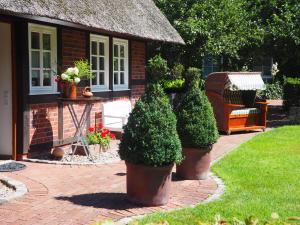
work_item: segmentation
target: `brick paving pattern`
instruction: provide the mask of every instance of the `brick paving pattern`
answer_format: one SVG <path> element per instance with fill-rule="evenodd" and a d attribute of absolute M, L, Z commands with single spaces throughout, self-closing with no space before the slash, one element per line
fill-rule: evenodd
<path fill-rule="evenodd" d="M 89 224 L 95 221 L 109 219 L 118 220 L 122 218 L 144 214 L 159 211 L 185 207 L 199 203 L 214 193 L 217 188 L 217 185 L 214 180 L 210 179 L 203 181 L 180 181 L 173 178 L 172 187 L 172 196 L 168 205 L 160 207 L 141 207 L 129 203 L 126 198 L 126 169 L 123 161 L 118 163 L 94 166 L 70 166 L 54 165 L 34 163 L 25 163 L 28 167 L 23 171 L 8 173 L 0 173 L 0 176 L 7 176 L 24 183 L 28 187 L 28 192 L 24 197 L 2 205 L 0 205 L 0 225 L 56 225 L 60 224 L 67 225 L 74 225 Z M 248 133 L 234 134 L 228 136 L 222 136 L 214 147 L 212 154 L 214 160 L 236 147 L 245 141 L 257 134 L 257 132 L 252 132 Z"/>

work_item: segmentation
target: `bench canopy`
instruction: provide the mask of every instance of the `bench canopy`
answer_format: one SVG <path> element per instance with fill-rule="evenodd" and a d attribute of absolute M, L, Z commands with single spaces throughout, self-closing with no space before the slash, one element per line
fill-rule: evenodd
<path fill-rule="evenodd" d="M 205 87 L 206 91 L 212 91 L 219 94 L 223 95 L 224 91 L 224 90 L 237 91 L 250 91 L 263 90 L 265 89 L 265 85 L 262 79 L 261 74 L 260 72 L 217 72 L 215 73 L 211 73 L 208 77 L 206 81 Z"/>

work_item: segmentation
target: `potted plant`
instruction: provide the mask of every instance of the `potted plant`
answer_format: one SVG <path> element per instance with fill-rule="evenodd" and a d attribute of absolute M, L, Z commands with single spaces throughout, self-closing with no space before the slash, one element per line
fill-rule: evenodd
<path fill-rule="evenodd" d="M 97 149 L 99 152 L 103 151 L 107 151 L 107 150 L 110 146 L 110 141 L 116 139 L 115 135 L 112 133 L 111 133 L 109 129 L 103 128 L 102 124 L 96 125 L 98 126 L 88 128 L 88 130 L 86 136 L 86 140 L 89 145 L 93 145 L 95 150 Z"/>
<path fill-rule="evenodd" d="M 63 97 L 68 98 L 75 99 L 77 96 L 77 84 L 82 80 L 80 79 L 85 78 L 89 79 L 93 77 L 90 68 L 90 66 L 87 60 L 82 59 L 74 62 L 74 67 L 69 68 L 60 75 L 57 75 L 56 80 L 60 85 L 63 95 Z"/>
<path fill-rule="evenodd" d="M 171 173 L 174 163 L 178 163 L 182 160 L 180 140 L 176 130 L 176 117 L 172 110 L 167 97 L 159 84 L 149 84 L 145 93 L 140 100 L 136 103 L 135 107 L 129 117 L 127 125 L 125 125 L 120 145 L 119 152 L 121 159 L 125 161 L 127 169 L 127 194 L 130 201 L 149 206 L 155 206 L 167 204 L 169 197 L 171 178 Z"/>
<path fill-rule="evenodd" d="M 187 92 L 182 97 L 176 109 L 177 121 L 177 129 L 183 148 L 184 161 L 178 166 L 176 171 L 177 175 L 185 179 L 205 179 L 207 178 L 211 160 L 210 152 L 214 143 L 218 140 L 218 132 L 212 108 L 204 92 L 199 87 L 199 78 L 200 70 L 196 68 L 189 68 L 187 75 L 188 87 Z"/>

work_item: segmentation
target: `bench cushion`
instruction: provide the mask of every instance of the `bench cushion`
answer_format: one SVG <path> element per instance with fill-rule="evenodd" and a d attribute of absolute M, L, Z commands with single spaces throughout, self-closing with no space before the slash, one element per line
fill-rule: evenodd
<path fill-rule="evenodd" d="M 255 114 L 259 114 L 261 112 L 260 109 L 256 108 L 245 108 L 241 109 L 233 110 L 230 115 L 244 115 Z"/>

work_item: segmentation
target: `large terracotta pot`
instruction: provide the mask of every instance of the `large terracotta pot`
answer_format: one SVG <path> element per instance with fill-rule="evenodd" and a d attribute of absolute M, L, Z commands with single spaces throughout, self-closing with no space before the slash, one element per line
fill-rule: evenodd
<path fill-rule="evenodd" d="M 210 156 L 211 147 L 199 149 L 191 148 L 183 148 L 183 154 L 184 158 L 183 162 L 179 165 L 176 166 L 176 175 L 180 177 L 187 180 L 202 180 L 207 179 L 209 171 L 211 160 L 211 154 Z"/>
<path fill-rule="evenodd" d="M 157 206 L 164 205 L 168 203 L 169 199 L 171 184 L 171 174 L 173 165 L 168 166 L 164 167 L 150 167 L 142 165 L 137 165 L 126 162 L 127 172 L 127 194 L 130 201 L 134 203 L 141 204 L 147 206 Z"/>

